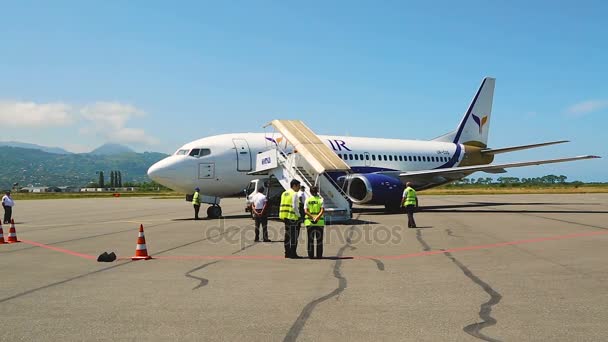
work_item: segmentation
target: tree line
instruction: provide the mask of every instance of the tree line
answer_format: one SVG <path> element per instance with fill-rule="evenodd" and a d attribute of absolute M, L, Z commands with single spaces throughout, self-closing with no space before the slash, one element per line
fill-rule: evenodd
<path fill-rule="evenodd" d="M 169 191 L 172 190 L 158 183 L 153 181 L 147 182 L 136 182 L 128 181 L 123 183 L 122 178 L 122 171 L 110 171 L 110 176 L 109 183 L 106 183 L 106 179 L 103 171 L 98 171 L 98 182 L 89 182 L 85 187 L 94 188 L 121 188 L 126 187 L 131 188 L 137 188 L 138 191 Z"/>
<path fill-rule="evenodd" d="M 110 188 L 123 187 L 122 180 L 122 175 L 121 171 L 110 171 L 110 183 L 106 185 L 103 171 L 98 171 L 99 179 L 96 187 L 105 188 L 109 187 Z"/>

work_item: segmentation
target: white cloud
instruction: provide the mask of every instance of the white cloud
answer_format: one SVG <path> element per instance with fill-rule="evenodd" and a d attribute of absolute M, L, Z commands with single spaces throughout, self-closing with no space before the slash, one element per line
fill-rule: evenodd
<path fill-rule="evenodd" d="M 119 129 L 109 132 L 108 136 L 111 141 L 116 142 L 120 142 L 128 144 L 130 143 L 137 144 L 154 145 L 159 143 L 158 139 L 149 136 L 145 133 L 143 129 L 129 128 L 124 127 Z"/>
<path fill-rule="evenodd" d="M 60 102 L 48 103 L 42 103 L 0 100 L 0 127 L 35 127 L 45 130 L 39 134 L 52 134 L 51 126 L 56 128 L 60 126 L 77 131 L 88 141 L 100 141 L 136 145 L 143 147 L 159 144 L 159 140 L 148 135 L 142 128 L 127 127 L 131 120 L 144 118 L 146 113 L 132 105 L 116 102 L 97 102 L 80 106 Z M 80 151 L 90 143 L 83 141 L 69 141 L 69 137 L 66 137 L 64 147 L 68 147 L 67 143 L 79 147 L 70 149 Z M 55 134 L 65 134 L 64 131 L 56 131 Z"/>
<path fill-rule="evenodd" d="M 576 116 L 582 116 L 608 107 L 608 100 L 587 100 L 589 101 L 584 101 L 573 105 L 569 107 L 566 111 L 569 115 Z"/>
<path fill-rule="evenodd" d="M 64 103 L 40 103 L 3 100 L 0 103 L 0 125 L 4 126 L 17 127 L 58 126 L 65 126 L 73 123 L 74 119 L 72 113 L 72 106 Z"/>
<path fill-rule="evenodd" d="M 91 105 L 84 106 L 80 111 L 83 117 L 84 118 L 93 122 L 97 125 L 112 128 L 119 129 L 125 126 L 126 122 L 132 117 L 142 117 L 146 114 L 144 112 L 131 105 L 124 104 L 113 102 L 98 102 Z"/>
<path fill-rule="evenodd" d="M 80 111 L 83 119 L 87 121 L 87 125 L 79 129 L 81 135 L 93 134 L 107 140 L 115 143 L 134 144 L 153 145 L 159 143 L 158 139 L 147 135 L 143 129 L 138 128 L 126 127 L 127 122 L 133 118 L 140 118 L 145 116 L 145 112 L 131 105 L 114 102 L 99 102 L 82 107 Z"/>

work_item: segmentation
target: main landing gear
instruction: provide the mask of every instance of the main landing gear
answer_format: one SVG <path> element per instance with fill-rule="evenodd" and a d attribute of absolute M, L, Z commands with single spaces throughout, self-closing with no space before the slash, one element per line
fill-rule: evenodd
<path fill-rule="evenodd" d="M 222 210 L 220 206 L 218 205 L 211 205 L 207 210 L 207 214 L 208 218 L 212 219 L 216 219 L 221 217 L 222 213 Z"/>

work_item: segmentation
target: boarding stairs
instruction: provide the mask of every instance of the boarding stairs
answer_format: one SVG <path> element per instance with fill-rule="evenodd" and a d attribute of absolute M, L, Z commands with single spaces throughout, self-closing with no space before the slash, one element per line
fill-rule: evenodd
<path fill-rule="evenodd" d="M 257 155 L 256 170 L 249 174 L 264 174 L 274 176 L 284 189 L 289 189 L 291 180 L 296 179 L 306 186 L 306 194 L 311 197 L 310 190 L 312 186 L 317 186 L 321 196 L 324 200 L 326 222 L 346 222 L 352 218 L 351 203 L 348 196 L 338 184 L 327 173 L 334 172 L 351 173 L 350 167 L 320 140 L 301 120 L 274 120 L 270 123 L 280 135 L 278 139 L 268 139 L 274 143 L 270 143 L 268 150 Z"/>

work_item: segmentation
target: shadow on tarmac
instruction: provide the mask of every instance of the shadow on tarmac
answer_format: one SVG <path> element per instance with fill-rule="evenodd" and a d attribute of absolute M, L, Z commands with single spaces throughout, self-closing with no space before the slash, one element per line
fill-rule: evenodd
<path fill-rule="evenodd" d="M 608 213 L 608 211 L 602 210 L 583 210 L 573 209 L 563 210 L 558 208 L 552 209 L 535 209 L 534 206 L 548 206 L 553 207 L 573 205 L 602 205 L 598 203 L 556 203 L 534 202 L 468 202 L 470 203 L 431 206 L 423 206 L 416 212 L 434 212 L 457 213 L 557 213 L 580 214 L 597 214 Z M 392 215 L 396 214 L 403 215 L 403 212 L 387 213 L 381 208 L 358 208 L 353 211 L 370 215 Z M 503 206 L 526 206 L 531 207 L 528 209 L 495 209 L 489 207 L 500 207 Z M 477 209 L 479 208 L 487 208 L 485 209 Z"/>

